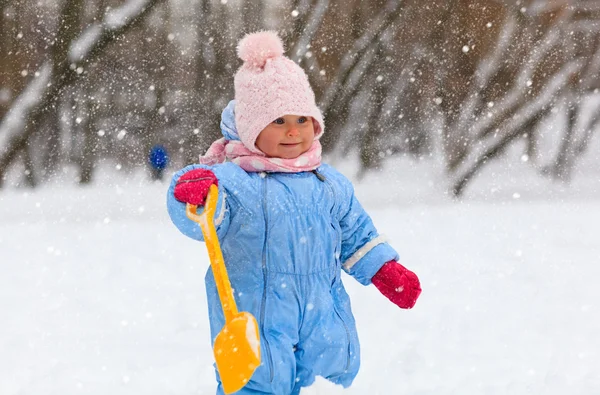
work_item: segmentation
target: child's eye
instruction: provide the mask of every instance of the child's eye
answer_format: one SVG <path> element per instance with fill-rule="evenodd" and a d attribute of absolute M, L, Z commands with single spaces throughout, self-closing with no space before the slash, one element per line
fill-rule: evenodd
<path fill-rule="evenodd" d="M 306 122 L 307 120 L 307 118 L 305 117 L 300 117 L 297 122 L 301 124 Z"/>
<path fill-rule="evenodd" d="M 277 119 L 273 121 L 273 123 L 281 125 L 282 124 L 284 124 L 284 119 L 282 118 L 277 118 Z"/>

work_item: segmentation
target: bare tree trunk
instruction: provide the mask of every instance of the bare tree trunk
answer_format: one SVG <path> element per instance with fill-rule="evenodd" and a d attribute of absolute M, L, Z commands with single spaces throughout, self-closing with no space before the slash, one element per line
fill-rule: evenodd
<path fill-rule="evenodd" d="M 8 33 L 9 29 L 8 23 L 6 23 L 6 19 L 4 7 L 8 0 L 0 0 L 0 119 L 3 117 L 8 108 L 10 89 L 8 85 L 9 74 L 7 71 L 9 60 L 8 52 L 9 44 L 11 39 Z"/>
<path fill-rule="evenodd" d="M 160 12 L 161 20 L 165 21 L 161 26 L 155 28 L 153 40 L 145 43 L 154 46 L 163 55 L 153 59 L 146 59 L 150 69 L 151 82 L 153 83 L 156 100 L 154 108 L 151 112 L 141 140 L 142 160 L 147 164 L 147 156 L 153 146 L 159 142 L 159 137 L 168 126 L 169 122 L 168 117 L 174 110 L 168 101 L 168 85 L 167 76 L 171 71 L 170 66 L 175 62 L 169 61 L 171 52 L 170 50 L 167 32 L 171 31 L 171 13 L 170 4 L 165 2 L 161 8 L 156 10 Z M 145 53 L 151 53 L 149 47 Z"/>
<path fill-rule="evenodd" d="M 265 5 L 263 1 L 255 1 L 243 0 L 242 8 L 243 22 L 243 29 L 245 33 L 250 33 L 256 31 L 263 28 L 264 11 Z"/>
<path fill-rule="evenodd" d="M 58 107 L 52 110 L 54 111 L 49 112 L 45 122 L 45 126 L 48 130 L 45 145 L 45 149 L 43 161 L 43 174 L 45 179 L 48 179 L 56 173 L 60 161 L 61 151 L 61 131 Z"/>
<path fill-rule="evenodd" d="M 590 142 L 594 133 L 600 126 L 600 111 L 597 111 L 592 119 L 589 123 L 588 127 L 586 128 L 584 136 L 581 140 L 576 148 L 576 153 L 580 156 L 585 153 L 588 148 Z"/>
<path fill-rule="evenodd" d="M 381 141 L 382 129 L 379 121 L 382 117 L 383 103 L 387 94 L 385 87 L 380 85 L 375 88 L 371 96 L 371 113 L 367 122 L 367 129 L 362 139 L 360 146 L 360 157 L 361 167 L 358 176 L 360 180 L 368 170 L 376 168 L 380 166 L 383 159 L 381 152 Z"/>
<path fill-rule="evenodd" d="M 91 127 L 87 127 L 83 129 L 84 135 L 84 142 L 82 155 L 80 165 L 79 184 L 85 185 L 92 183 L 94 171 L 96 159 L 95 158 L 95 152 L 97 145 L 97 140 Z"/>
<path fill-rule="evenodd" d="M 24 6 L 23 2 L 15 2 L 11 5 L 8 0 L 0 0 L 0 82 L 0 96 L 4 96 L 5 99 L 0 98 L 0 120 L 4 117 L 8 111 L 13 100 L 14 91 L 19 88 L 16 80 L 18 62 L 15 55 L 16 49 L 17 32 L 16 27 L 20 25 L 21 11 Z M 9 5 L 13 6 L 12 14 L 8 14 Z M 2 180 L 0 174 L 0 186 Z"/>
<path fill-rule="evenodd" d="M 571 177 L 572 160 L 574 153 L 574 140 L 576 132 L 575 128 L 578 126 L 578 121 L 580 116 L 581 108 L 572 100 L 574 99 L 573 94 L 571 94 L 567 106 L 567 125 L 564 131 L 564 134 L 561 140 L 561 144 L 553 168 L 552 173 L 555 178 L 565 181 L 569 181 Z"/>
<path fill-rule="evenodd" d="M 99 146 L 99 142 L 95 124 L 91 114 L 93 113 L 92 108 L 93 104 L 88 100 L 84 100 L 78 103 L 86 108 L 83 112 L 87 114 L 80 123 L 75 125 L 74 127 L 80 130 L 83 135 L 83 147 L 80 159 L 79 185 L 85 185 L 89 184 L 92 182 L 97 161 L 97 153 Z M 88 87 L 81 87 L 81 93 L 78 94 L 82 97 L 87 96 L 89 97 Z M 78 118 L 76 114 L 74 118 Z"/>
<path fill-rule="evenodd" d="M 539 134 L 538 130 L 539 126 L 543 120 L 547 117 L 551 110 L 554 106 L 554 103 L 551 103 L 541 112 L 539 116 L 535 117 L 533 121 L 526 126 L 523 127 L 522 132 L 526 135 L 527 143 L 527 147 L 526 154 L 528 159 L 527 160 L 531 163 L 537 163 L 539 154 Z"/>
<path fill-rule="evenodd" d="M 35 165 L 32 158 L 31 151 L 32 147 L 28 143 L 23 151 L 23 155 L 25 170 L 25 184 L 34 189 L 37 185 L 37 178 L 35 172 Z"/>
<path fill-rule="evenodd" d="M 218 135 L 217 122 L 214 113 L 214 102 L 217 98 L 215 84 L 218 78 L 219 67 L 218 62 L 232 61 L 228 53 L 221 48 L 224 53 L 217 54 L 217 46 L 223 38 L 216 38 L 214 29 L 218 22 L 214 4 L 209 0 L 201 0 L 197 6 L 199 10 L 197 19 L 196 30 L 197 50 L 200 54 L 197 58 L 196 70 L 194 84 L 194 93 L 196 125 L 199 133 L 188 134 L 184 140 L 184 163 L 196 163 L 199 154 L 205 150 Z"/>
<path fill-rule="evenodd" d="M 83 136 L 82 149 L 80 155 L 77 159 L 79 167 L 79 185 L 87 185 L 92 182 L 97 160 L 97 152 L 99 148 L 99 141 L 97 133 L 96 120 L 96 113 L 94 110 L 94 104 L 88 100 L 84 100 L 87 115 L 83 124 L 77 122 L 77 111 L 75 110 L 72 117 L 71 127 L 80 132 Z M 105 10 L 106 4 L 105 0 L 98 0 L 96 9 L 92 13 L 94 21 L 101 20 Z M 89 92 L 79 92 L 76 88 L 73 101 L 77 104 L 77 96 L 82 96 L 93 97 L 90 86 L 80 86 L 79 89 Z M 73 110 L 76 106 L 71 107 Z"/>

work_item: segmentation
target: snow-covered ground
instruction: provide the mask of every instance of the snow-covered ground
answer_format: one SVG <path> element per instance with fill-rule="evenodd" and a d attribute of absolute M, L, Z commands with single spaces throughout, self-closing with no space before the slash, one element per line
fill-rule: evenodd
<path fill-rule="evenodd" d="M 436 172 L 427 172 L 422 165 L 391 160 L 383 174 L 369 176 L 355 188 L 382 233 L 388 236 L 401 255 L 401 261 L 420 275 L 424 292 L 415 309 L 406 312 L 392 305 L 372 287 L 363 287 L 345 276 L 357 320 L 363 355 L 361 370 L 353 386 L 343 394 L 600 394 L 600 169 L 594 166 L 569 189 L 520 171 L 520 178 L 501 177 L 494 168 L 486 169 L 463 202 L 457 203 L 444 196 Z M 140 177 L 111 177 L 89 188 L 78 188 L 66 183 L 33 190 L 8 188 L 0 192 L 0 395 L 58 394 L 214 394 L 214 380 L 203 279 L 208 262 L 204 246 L 182 236 L 169 221 L 164 206 L 166 184 L 149 184 Z M 331 394 L 339 391 L 320 381 L 304 394 Z M 351 175 L 353 167 L 341 165 Z"/>

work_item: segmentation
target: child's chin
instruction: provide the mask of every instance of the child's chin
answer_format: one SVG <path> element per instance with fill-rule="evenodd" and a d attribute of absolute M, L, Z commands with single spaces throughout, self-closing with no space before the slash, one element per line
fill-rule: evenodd
<path fill-rule="evenodd" d="M 298 158 L 301 154 L 295 153 L 297 154 L 286 153 L 288 154 L 283 154 L 279 156 L 280 158 L 285 159 L 294 159 Z"/>
<path fill-rule="evenodd" d="M 303 154 L 308 151 L 307 149 L 303 150 L 299 149 L 295 149 L 293 150 L 283 150 L 279 151 L 279 153 L 278 157 L 284 159 L 295 159 L 299 157 Z"/>

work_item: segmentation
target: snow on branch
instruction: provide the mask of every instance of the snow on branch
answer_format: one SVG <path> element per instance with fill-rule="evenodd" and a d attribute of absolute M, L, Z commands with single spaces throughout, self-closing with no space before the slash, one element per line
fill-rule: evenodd
<path fill-rule="evenodd" d="M 596 1 L 586 1 L 584 2 L 574 2 L 576 3 L 570 6 L 574 8 L 574 10 L 581 12 L 596 12 L 600 11 L 600 2 Z"/>
<path fill-rule="evenodd" d="M 486 87 L 491 77 L 498 71 L 502 58 L 510 44 L 512 43 L 512 39 L 517 26 L 517 21 L 515 17 L 511 12 L 506 16 L 506 20 L 502 25 L 502 29 L 498 37 L 496 45 L 494 45 L 493 50 L 489 55 L 485 57 L 475 72 L 475 80 L 476 88 L 481 89 Z"/>
<path fill-rule="evenodd" d="M 91 26 L 84 31 L 71 45 L 69 49 L 68 57 L 70 62 L 77 62 L 82 60 L 87 57 L 90 51 L 94 46 L 100 39 L 103 31 L 102 24 L 96 23 Z"/>
<path fill-rule="evenodd" d="M 30 112 L 42 102 L 45 96 L 44 94 L 48 87 L 51 79 L 52 71 L 51 63 L 47 60 L 41 67 L 29 84 L 19 95 L 12 106 L 4 117 L 0 123 L 0 152 L 4 152 L 5 148 L 8 144 L 25 126 L 27 119 L 27 114 Z"/>
<path fill-rule="evenodd" d="M 152 0 L 129 0 L 121 6 L 117 8 L 108 10 L 105 16 L 104 24 L 108 30 L 117 30 L 122 28 L 135 18 L 142 13 L 145 8 L 148 7 Z"/>
<path fill-rule="evenodd" d="M 291 53 L 295 57 L 297 57 L 300 61 L 307 51 L 312 40 L 321 24 L 329 5 L 329 0 L 319 0 L 313 11 L 308 19 L 308 23 L 304 28 L 302 33 Z"/>
<path fill-rule="evenodd" d="M 587 33 L 590 34 L 597 34 L 600 30 L 600 23 L 596 20 L 579 20 L 569 24 L 574 31 Z"/>
<path fill-rule="evenodd" d="M 69 46 L 69 62 L 77 62 L 86 58 L 96 45 L 108 34 L 125 27 L 127 23 L 131 21 L 141 14 L 154 0 L 131 0 L 117 8 L 107 10 L 103 23 L 97 23 L 93 24 L 83 31 L 79 37 Z"/>
<path fill-rule="evenodd" d="M 540 0 L 536 0 L 526 6 L 526 10 L 528 14 L 533 16 L 537 16 L 554 11 L 563 6 L 568 4 L 568 0 L 556 1 Z"/>

